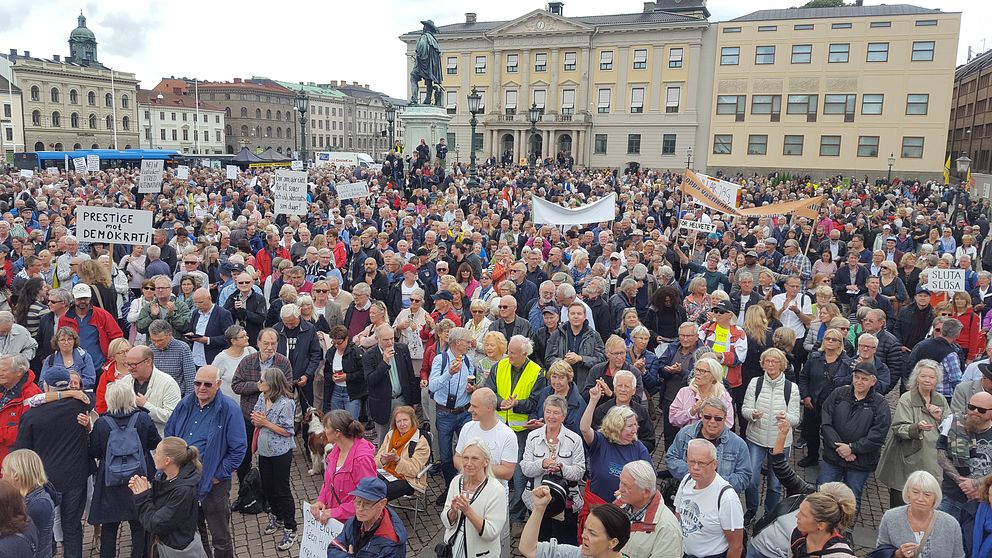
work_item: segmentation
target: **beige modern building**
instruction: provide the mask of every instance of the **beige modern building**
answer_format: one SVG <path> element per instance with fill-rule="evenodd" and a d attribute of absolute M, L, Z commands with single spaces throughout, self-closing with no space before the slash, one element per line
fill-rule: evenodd
<path fill-rule="evenodd" d="M 687 148 L 696 144 L 701 114 L 709 114 L 708 80 L 701 77 L 701 68 L 712 63 L 703 51 L 703 35 L 710 26 L 704 0 L 662 0 L 644 3 L 643 12 L 617 15 L 566 17 L 562 2 L 549 2 L 547 10 L 536 10 L 510 21 L 478 21 L 476 14 L 468 13 L 464 22 L 440 26 L 436 37 L 441 49 L 444 94 L 443 105 L 453 117 L 449 125 L 449 151 L 465 160 L 473 143 L 480 162 L 490 156 L 521 162 L 535 147 L 541 158 L 554 157 L 560 152 L 570 153 L 577 165 L 596 167 L 618 167 L 632 161 L 654 168 L 677 168 L 685 164 Z M 467 96 L 476 87 L 483 100 L 476 137 L 471 142 Z M 544 110 L 532 142 L 528 109 L 533 105 Z M 400 36 L 407 45 L 410 70 L 420 30 Z M 705 92 L 695 86 L 706 82 Z"/>
<path fill-rule="evenodd" d="M 760 11 L 717 25 L 713 91 L 706 169 L 734 173 L 741 171 L 799 170 L 818 176 L 840 173 L 885 177 L 891 156 L 893 176 L 939 176 L 943 168 L 961 14 L 906 5 L 881 5 L 832 8 L 798 8 Z"/>
<path fill-rule="evenodd" d="M 80 14 L 77 28 L 72 31 L 69 38 L 70 54 L 63 59 L 59 54 L 49 59 L 32 57 L 29 50 L 19 54 L 15 48 L 3 56 L 11 65 L 14 83 L 22 92 L 23 135 L 26 148 L 31 151 L 53 150 L 57 151 L 84 148 L 125 149 L 137 147 L 139 129 L 136 97 L 137 81 L 133 73 L 121 72 L 106 67 L 98 61 L 96 36 L 86 27 L 86 18 Z"/>
<path fill-rule="evenodd" d="M 182 80 L 174 80 L 170 83 L 163 81 L 153 90 L 139 89 L 137 94 L 142 130 L 141 146 L 145 148 L 162 149 L 169 149 L 188 154 L 223 154 L 225 150 L 225 138 L 224 134 L 225 118 L 224 109 L 200 100 L 197 105 L 195 92 L 188 90 Z"/>

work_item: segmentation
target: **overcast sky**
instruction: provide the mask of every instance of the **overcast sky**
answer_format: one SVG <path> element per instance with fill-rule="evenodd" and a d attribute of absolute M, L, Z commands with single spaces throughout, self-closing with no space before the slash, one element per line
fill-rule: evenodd
<path fill-rule="evenodd" d="M 405 32 L 420 29 L 420 19 L 432 19 L 438 26 L 464 21 L 464 12 L 477 12 L 479 20 L 510 20 L 546 6 L 545 2 L 521 0 L 439 2 L 435 0 L 279 1 L 244 0 L 236 2 L 174 0 L 166 3 L 149 0 L 1 0 L 0 11 L 0 53 L 15 48 L 42 57 L 68 53 L 67 40 L 81 8 L 98 40 L 99 61 L 115 69 L 136 73 L 144 89 L 155 86 L 161 77 L 184 76 L 220 81 L 238 77 L 264 76 L 294 82 L 358 81 L 395 97 L 405 98 L 407 85 L 405 47 L 398 37 Z M 976 51 L 992 48 L 992 30 L 985 26 L 992 18 L 992 3 L 987 0 L 922 0 L 913 4 L 950 11 L 963 11 L 957 63 L 965 63 L 969 44 Z M 727 20 L 759 9 L 787 8 L 804 2 L 787 0 L 709 0 L 712 22 Z M 565 0 L 565 16 L 642 12 L 643 0 Z M 867 4 L 883 3 L 867 0 Z"/>

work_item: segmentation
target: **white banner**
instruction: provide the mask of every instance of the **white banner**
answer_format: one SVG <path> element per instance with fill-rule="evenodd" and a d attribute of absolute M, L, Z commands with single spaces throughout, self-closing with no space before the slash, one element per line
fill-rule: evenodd
<path fill-rule="evenodd" d="M 99 155 L 93 154 L 86 156 L 87 172 L 99 172 L 100 168 L 100 159 Z"/>
<path fill-rule="evenodd" d="M 295 160 L 291 161 L 291 170 L 298 171 L 302 171 L 304 170 L 303 161 L 299 160 Z"/>
<path fill-rule="evenodd" d="M 162 175 L 164 167 L 164 160 L 141 160 L 140 177 L 138 188 L 138 193 L 159 193 L 162 189 Z"/>
<path fill-rule="evenodd" d="M 19 172 L 20 177 L 28 178 L 32 178 L 34 175 L 34 171 L 31 169 L 23 169 Z"/>
<path fill-rule="evenodd" d="M 50 176 L 57 176 L 59 175 L 59 171 L 58 167 L 47 167 L 46 169 L 46 173 Z"/>
<path fill-rule="evenodd" d="M 697 221 L 693 221 L 684 219 L 680 219 L 679 223 L 679 227 L 683 229 L 702 231 L 708 233 L 716 232 L 716 226 L 713 224 L 709 224 Z"/>
<path fill-rule="evenodd" d="M 150 245 L 152 241 L 153 219 L 153 211 L 98 207 L 96 206 L 77 206 L 76 211 L 76 236 L 81 243 L 109 243 Z"/>
<path fill-rule="evenodd" d="M 732 207 L 739 208 L 738 199 L 738 193 L 740 186 L 736 184 L 700 173 L 696 175 L 703 179 L 704 183 L 711 188 L 716 195 L 726 203 Z"/>
<path fill-rule="evenodd" d="M 300 558 L 326 558 L 328 548 L 343 529 L 343 524 L 331 517 L 326 524 L 322 524 L 315 519 L 310 510 L 310 503 L 303 501 L 302 506 L 302 513 L 304 520 L 303 535 L 300 541 Z"/>
<path fill-rule="evenodd" d="M 961 269 L 938 269 L 936 268 L 929 271 L 928 279 L 926 285 L 931 291 L 950 292 L 965 291 L 965 270 Z"/>
<path fill-rule="evenodd" d="M 72 158 L 74 169 L 77 174 L 82 174 L 87 172 L 87 160 L 83 157 Z"/>
<path fill-rule="evenodd" d="M 238 178 L 239 168 L 237 165 L 226 165 L 226 178 L 230 180 L 234 180 Z"/>
<path fill-rule="evenodd" d="M 533 211 L 533 220 L 535 224 L 572 225 L 584 225 L 616 220 L 616 193 L 612 193 L 595 202 L 575 209 L 566 208 L 537 197 L 532 197 Z"/>
<path fill-rule="evenodd" d="M 366 197 L 370 195 L 369 192 L 368 184 L 364 182 L 356 182 L 352 183 L 341 183 L 335 185 L 339 200 L 343 200 Z"/>
<path fill-rule="evenodd" d="M 188 166 L 182 165 L 178 165 L 176 171 L 176 178 L 182 180 L 187 180 L 189 177 L 189 172 L 190 170 Z"/>
<path fill-rule="evenodd" d="M 274 211 L 276 215 L 282 214 L 291 215 L 305 215 L 308 209 L 307 192 L 307 173 L 303 171 L 296 171 L 281 169 L 276 171 L 274 184 L 272 188 L 274 200 Z"/>

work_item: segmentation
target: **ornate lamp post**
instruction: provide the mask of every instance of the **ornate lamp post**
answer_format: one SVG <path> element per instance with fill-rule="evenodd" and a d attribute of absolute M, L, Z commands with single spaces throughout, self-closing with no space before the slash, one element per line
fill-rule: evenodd
<path fill-rule="evenodd" d="M 528 160 L 529 164 L 528 167 L 532 178 L 534 178 L 537 158 L 537 131 L 536 124 L 540 118 L 542 110 L 536 106 L 536 103 L 532 103 L 532 105 L 528 110 L 528 118 L 531 123 L 530 136 L 531 151 Z"/>
<path fill-rule="evenodd" d="M 396 115 L 396 108 L 392 104 L 387 101 L 384 110 L 385 115 L 389 128 L 389 143 L 388 148 L 392 149 L 395 141 L 394 136 L 394 126 Z"/>
<path fill-rule="evenodd" d="M 895 162 L 894 153 L 890 153 L 890 155 L 887 160 L 888 166 L 887 183 L 891 183 L 891 178 L 892 168 Z"/>
<path fill-rule="evenodd" d="M 966 152 L 962 152 L 961 156 L 956 159 L 956 167 L 958 174 L 962 177 L 966 177 L 971 165 L 972 161 L 968 156 Z"/>
<path fill-rule="evenodd" d="M 474 86 L 468 97 L 468 109 L 471 115 L 470 123 L 471 129 L 471 138 L 469 176 L 470 176 L 468 184 L 470 189 L 475 188 L 478 184 L 476 177 L 476 160 L 475 139 L 477 123 L 477 115 L 480 111 L 481 107 L 481 96 Z M 456 161 L 457 159 L 457 150 L 456 152 Z"/>
<path fill-rule="evenodd" d="M 305 91 L 301 88 L 295 100 L 297 110 L 299 114 L 300 130 L 300 157 L 306 167 L 307 156 L 306 135 L 307 112 L 309 107 L 309 99 Z"/>

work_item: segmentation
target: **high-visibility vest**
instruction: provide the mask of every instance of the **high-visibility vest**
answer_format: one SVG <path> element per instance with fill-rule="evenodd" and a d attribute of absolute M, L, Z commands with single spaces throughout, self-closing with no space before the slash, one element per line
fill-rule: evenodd
<path fill-rule="evenodd" d="M 519 380 L 515 386 L 511 386 L 511 364 L 507 357 L 497 363 L 496 380 L 497 393 L 501 399 L 507 399 L 514 395 L 518 401 L 528 399 L 535 384 L 542 371 L 541 367 L 529 359 L 522 373 Z M 529 418 L 527 414 L 518 413 L 512 410 L 499 410 L 498 414 L 503 421 L 515 431 L 523 431 Z"/>

